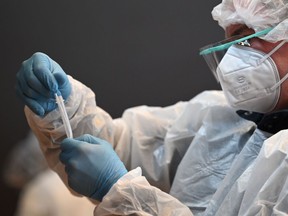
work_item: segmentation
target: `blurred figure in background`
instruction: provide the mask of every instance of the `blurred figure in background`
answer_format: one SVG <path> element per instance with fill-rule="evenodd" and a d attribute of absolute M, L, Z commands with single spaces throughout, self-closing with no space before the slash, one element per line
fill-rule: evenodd
<path fill-rule="evenodd" d="M 20 190 L 20 194 L 15 216 L 85 216 L 92 216 L 95 205 L 85 197 L 81 197 L 73 195 L 71 193 L 64 184 L 57 174 L 48 168 L 47 163 L 41 151 L 37 140 L 34 134 L 30 130 L 27 137 L 16 145 L 7 158 L 3 175 L 5 181 L 9 186 Z"/>

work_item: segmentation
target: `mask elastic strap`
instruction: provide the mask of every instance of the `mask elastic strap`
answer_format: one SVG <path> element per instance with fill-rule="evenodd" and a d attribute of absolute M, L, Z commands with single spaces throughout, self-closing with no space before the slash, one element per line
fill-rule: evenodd
<path fill-rule="evenodd" d="M 285 76 L 278 82 L 276 84 L 269 89 L 272 91 L 273 91 L 279 87 L 286 79 L 287 81 L 288 75 L 288 71 Z"/>
<path fill-rule="evenodd" d="M 266 60 L 272 55 L 286 43 L 288 41 L 283 41 L 280 43 L 267 54 L 257 63 L 260 64 L 261 64 Z"/>
<path fill-rule="evenodd" d="M 273 91 L 279 87 L 282 83 L 288 79 L 288 70 L 287 72 L 283 78 L 273 86 L 269 89 L 272 91 Z M 288 41 L 283 41 L 276 47 L 280 46 L 280 47 L 285 43 Z M 271 50 L 273 51 L 275 49 Z M 272 52 L 274 53 L 276 51 Z"/>

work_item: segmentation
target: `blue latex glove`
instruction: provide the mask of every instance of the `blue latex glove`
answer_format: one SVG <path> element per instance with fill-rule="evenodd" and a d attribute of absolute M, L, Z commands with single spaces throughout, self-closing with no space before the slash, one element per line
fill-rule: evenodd
<path fill-rule="evenodd" d="M 116 182 L 120 178 L 127 173 L 127 171 L 124 165 L 109 143 L 99 138 L 94 137 L 90 135 L 84 135 L 74 139 L 68 138 L 64 139 L 61 144 L 61 149 L 60 160 L 65 166 L 65 170 L 68 176 L 68 183 L 71 188 L 77 192 L 88 197 L 101 201 L 102 199 Z"/>
<path fill-rule="evenodd" d="M 21 67 L 17 75 L 17 81 L 16 88 L 17 94 L 22 100 L 32 111 L 38 115 L 43 116 L 47 113 L 55 109 L 57 106 L 55 99 L 55 93 L 60 92 L 64 100 L 67 99 L 71 92 L 71 85 L 66 74 L 58 64 L 50 58 L 46 54 L 38 52 L 34 54 L 27 60 L 23 62 Z"/>

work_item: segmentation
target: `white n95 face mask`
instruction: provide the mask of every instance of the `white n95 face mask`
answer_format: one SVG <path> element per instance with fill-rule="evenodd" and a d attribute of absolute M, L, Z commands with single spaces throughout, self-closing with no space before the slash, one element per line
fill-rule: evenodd
<path fill-rule="evenodd" d="M 232 45 L 227 51 L 217 68 L 217 73 L 221 86 L 229 104 L 234 108 L 263 113 L 271 112 L 275 108 L 280 96 L 280 89 L 279 87 L 283 81 L 287 79 L 287 75 L 280 80 L 278 70 L 276 64 L 270 56 L 285 43 L 281 43 L 268 54 L 262 52 L 249 47 L 237 45 Z"/>

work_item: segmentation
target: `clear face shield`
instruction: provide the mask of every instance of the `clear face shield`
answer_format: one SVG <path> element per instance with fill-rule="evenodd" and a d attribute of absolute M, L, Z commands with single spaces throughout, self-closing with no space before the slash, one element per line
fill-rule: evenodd
<path fill-rule="evenodd" d="M 249 40 L 249 39 L 262 36 L 266 34 L 272 30 L 274 28 L 268 28 L 266 29 L 247 36 L 239 35 L 237 35 L 219 42 L 205 46 L 200 49 L 200 54 L 205 60 L 208 66 L 212 72 L 218 83 L 219 79 L 217 74 L 217 70 L 218 66 L 225 54 L 229 47 L 230 47 L 235 44 L 239 45 L 240 46 L 246 46 L 250 47 Z"/>

